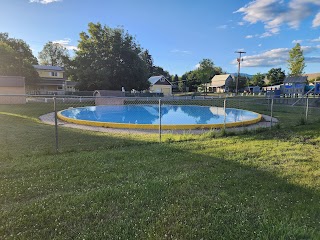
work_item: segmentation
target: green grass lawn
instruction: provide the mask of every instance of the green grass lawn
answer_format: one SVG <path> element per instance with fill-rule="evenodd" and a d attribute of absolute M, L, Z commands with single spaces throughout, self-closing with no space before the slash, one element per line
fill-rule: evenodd
<path fill-rule="evenodd" d="M 312 124 L 296 126 L 299 119 L 290 111 L 278 113 L 280 119 L 291 123 L 290 127 L 281 125 L 280 129 L 224 137 L 208 134 L 192 137 L 170 136 L 174 141 L 157 144 L 157 136 L 151 135 L 143 136 L 139 135 L 107 134 L 63 128 L 59 128 L 61 139 L 61 154 L 55 154 L 53 150 L 54 140 L 54 127 L 37 122 L 37 116 L 51 111 L 46 105 L 33 111 L 27 105 L 18 107 L 0 106 L 0 118 L 0 239 L 320 239 L 320 124 L 316 115 Z"/>

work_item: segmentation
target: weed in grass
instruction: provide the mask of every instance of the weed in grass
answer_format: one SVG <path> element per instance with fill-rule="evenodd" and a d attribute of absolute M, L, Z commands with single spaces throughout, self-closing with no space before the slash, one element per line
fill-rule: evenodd
<path fill-rule="evenodd" d="M 298 125 L 297 123 L 298 127 L 300 125 L 306 125 L 307 123 L 304 117 L 300 117 L 302 118 L 299 118 Z"/>

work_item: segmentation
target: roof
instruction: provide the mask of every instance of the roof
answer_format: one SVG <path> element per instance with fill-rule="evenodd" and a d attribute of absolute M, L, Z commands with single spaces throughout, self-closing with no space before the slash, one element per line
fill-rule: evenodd
<path fill-rule="evenodd" d="M 77 82 L 73 81 L 65 81 L 65 84 L 68 86 L 76 86 L 77 84 Z"/>
<path fill-rule="evenodd" d="M 211 83 L 210 86 L 213 87 L 221 87 L 225 85 L 226 84 L 226 80 L 230 77 L 232 78 L 230 74 L 223 74 L 221 75 L 216 75 L 211 79 Z"/>
<path fill-rule="evenodd" d="M 308 77 L 308 79 L 312 80 L 318 78 L 316 77 L 320 77 L 320 73 L 308 73 L 303 75 Z"/>
<path fill-rule="evenodd" d="M 64 85 L 65 81 L 65 79 L 60 79 L 44 78 L 40 78 L 38 82 L 37 81 L 37 85 Z"/>
<path fill-rule="evenodd" d="M 0 87 L 24 87 L 25 85 L 25 78 L 20 76 L 0 76 Z"/>
<path fill-rule="evenodd" d="M 64 71 L 64 68 L 59 66 L 55 66 L 39 65 L 33 65 L 33 67 L 37 70 L 42 70 L 57 71 Z"/>
<path fill-rule="evenodd" d="M 307 83 L 307 78 L 309 77 L 305 76 L 288 76 L 290 77 L 286 77 L 284 81 L 284 83 Z"/>
<path fill-rule="evenodd" d="M 152 85 L 158 84 L 159 85 L 173 85 L 162 75 L 158 76 L 153 76 L 148 79 L 148 80 L 151 84 Z"/>

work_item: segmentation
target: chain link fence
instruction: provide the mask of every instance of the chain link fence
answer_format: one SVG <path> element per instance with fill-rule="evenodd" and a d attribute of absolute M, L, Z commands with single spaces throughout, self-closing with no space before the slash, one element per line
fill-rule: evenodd
<path fill-rule="evenodd" d="M 247 131 L 252 129 L 269 128 L 279 123 L 283 128 L 289 128 L 298 125 L 311 123 L 320 120 L 320 96 L 315 96 L 300 98 L 278 98 L 243 96 L 224 97 L 196 96 L 165 97 L 161 98 L 151 97 L 97 97 L 75 96 L 39 96 L 17 95 L 0 95 L 1 145 L 8 155 L 15 153 L 15 146 L 19 145 L 19 149 L 25 149 L 25 153 L 42 152 L 40 153 L 65 152 L 106 148 L 123 147 L 134 144 L 144 145 L 164 141 L 166 136 L 171 134 L 186 135 L 193 135 L 205 133 L 209 131 Z M 252 111 L 262 115 L 261 122 L 246 126 L 246 113 L 237 109 Z M 69 113 L 68 119 L 75 119 L 82 114 L 86 115 L 84 121 L 67 121 L 62 117 L 64 112 Z M 100 122 L 117 122 L 114 124 L 90 124 L 94 120 Z M 228 124 L 233 121 L 235 127 L 228 128 Z"/>

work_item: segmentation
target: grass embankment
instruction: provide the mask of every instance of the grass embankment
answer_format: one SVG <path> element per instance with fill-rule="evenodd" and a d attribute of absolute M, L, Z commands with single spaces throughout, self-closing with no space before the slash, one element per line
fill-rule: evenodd
<path fill-rule="evenodd" d="M 72 149 L 63 149 L 64 153 L 56 155 L 51 153 L 50 134 L 54 134 L 53 127 L 39 123 L 31 119 L 0 114 L 0 166 L 0 239 L 166 239 L 320 239 L 320 211 L 319 207 L 320 195 L 320 122 L 296 127 L 290 129 L 282 128 L 255 134 L 250 133 L 239 136 L 220 137 L 211 139 L 211 134 L 200 136 L 195 141 L 155 144 L 156 137 L 144 140 L 139 136 L 112 135 L 60 128 L 67 146 L 72 146 Z M 26 116 L 15 109 L 15 114 Z"/>

